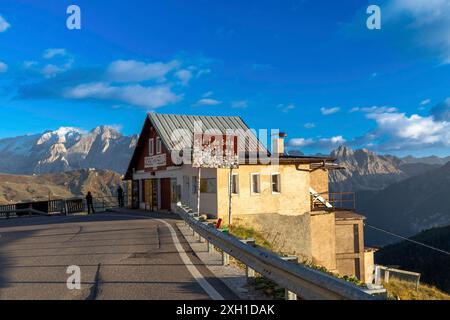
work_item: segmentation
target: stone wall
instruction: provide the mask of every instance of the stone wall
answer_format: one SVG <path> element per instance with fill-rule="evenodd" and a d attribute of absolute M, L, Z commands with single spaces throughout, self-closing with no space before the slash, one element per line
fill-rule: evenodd
<path fill-rule="evenodd" d="M 239 225 L 247 228 L 251 228 L 261 233 L 266 240 L 272 244 L 275 251 L 298 256 L 300 261 L 312 261 L 311 242 L 310 215 L 306 214 L 295 216 L 290 216 L 275 214 L 254 214 L 252 215 L 237 215 L 233 217 L 233 221 L 234 225 Z"/>
<path fill-rule="evenodd" d="M 234 224 L 257 230 L 271 243 L 276 251 L 297 256 L 301 262 L 311 262 L 317 265 L 323 266 L 331 271 L 335 271 L 336 267 L 335 242 L 335 233 L 334 214 L 330 213 L 326 213 L 316 214 L 307 213 L 302 215 L 292 216 L 274 214 L 240 215 L 233 217 Z"/>

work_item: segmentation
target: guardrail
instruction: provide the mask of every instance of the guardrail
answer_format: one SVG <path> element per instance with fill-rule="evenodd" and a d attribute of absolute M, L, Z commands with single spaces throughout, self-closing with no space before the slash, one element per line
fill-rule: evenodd
<path fill-rule="evenodd" d="M 61 214 L 63 215 L 81 213 L 87 211 L 86 201 L 84 197 L 75 197 L 75 198 L 44 200 L 31 201 L 11 204 L 0 205 L 0 217 L 10 218 L 11 217 L 18 217 L 28 215 L 48 215 Z M 103 212 L 119 207 L 118 196 L 105 196 L 97 197 L 93 196 L 93 205 L 96 212 Z M 123 206 L 127 206 L 127 199 L 125 194 Z"/>
<path fill-rule="evenodd" d="M 375 284 L 380 285 L 384 282 L 388 284 L 390 279 L 395 279 L 403 281 L 412 283 L 417 291 L 419 287 L 421 274 L 420 273 L 403 270 L 398 269 L 384 266 L 380 265 L 375 265 L 374 280 Z"/>
<path fill-rule="evenodd" d="M 286 259 L 262 248 L 249 244 L 245 241 L 221 232 L 214 227 L 206 223 L 201 222 L 192 212 L 187 206 L 178 205 L 177 212 L 184 221 L 189 225 L 191 229 L 207 242 L 208 248 L 212 245 L 223 251 L 223 260 L 224 264 L 228 263 L 228 254 L 247 266 L 247 274 L 251 273 L 255 271 L 286 289 L 288 294 L 293 293 L 306 300 L 378 300 L 383 298 L 369 294 L 370 290 L 362 288 L 356 285 L 311 268 L 304 265 L 286 261 Z M 289 295 L 293 298 L 293 294 Z"/>

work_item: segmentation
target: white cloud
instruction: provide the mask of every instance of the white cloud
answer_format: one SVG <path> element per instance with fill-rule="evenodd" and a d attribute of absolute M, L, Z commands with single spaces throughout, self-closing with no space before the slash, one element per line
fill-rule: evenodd
<path fill-rule="evenodd" d="M 183 69 L 176 72 L 175 75 L 181 82 L 181 84 L 185 86 L 188 85 L 193 76 L 191 71 L 186 69 Z"/>
<path fill-rule="evenodd" d="M 36 61 L 32 61 L 31 60 L 27 61 L 24 61 L 23 63 L 23 67 L 27 69 L 31 68 L 37 65 L 38 63 Z"/>
<path fill-rule="evenodd" d="M 377 124 L 377 129 L 374 131 L 373 138 L 382 141 L 378 148 L 389 150 L 414 149 L 428 147 L 435 147 L 450 146 L 450 123 L 445 121 L 436 121 L 433 116 L 423 117 L 415 114 L 408 116 L 403 113 L 372 113 L 367 115 L 368 118 L 374 120 Z"/>
<path fill-rule="evenodd" d="M 290 147 L 295 147 L 300 148 L 298 147 L 314 146 L 320 148 L 329 150 L 337 147 L 346 143 L 346 139 L 339 135 L 340 136 L 335 136 L 327 138 L 322 138 L 317 140 L 312 138 L 294 138 L 290 140 L 289 141 L 287 145 Z"/>
<path fill-rule="evenodd" d="M 386 0 L 387 5 L 384 11 L 384 16 L 387 22 L 398 23 L 402 23 L 398 29 L 412 35 L 415 45 L 425 48 L 437 54 L 437 55 L 443 63 L 450 63 L 450 1 L 446 0 Z"/>
<path fill-rule="evenodd" d="M 211 69 L 207 68 L 208 69 L 201 69 L 197 72 L 196 77 L 198 78 L 202 76 L 203 75 L 209 74 L 211 73 Z"/>
<path fill-rule="evenodd" d="M 179 62 L 174 60 L 167 63 L 160 62 L 148 63 L 132 60 L 117 60 L 110 64 L 107 71 L 108 80 L 119 82 L 139 82 L 151 80 L 165 81 L 165 76 L 179 66 Z"/>
<path fill-rule="evenodd" d="M 212 96 L 213 95 L 213 91 L 209 91 L 205 93 L 202 95 L 203 98 L 207 98 Z"/>
<path fill-rule="evenodd" d="M 0 33 L 5 31 L 9 28 L 11 27 L 11 26 L 1 14 L 0 17 Z"/>
<path fill-rule="evenodd" d="M 207 98 L 203 98 L 199 100 L 193 105 L 196 106 L 211 106 L 218 105 L 222 103 L 223 102 L 215 99 Z"/>
<path fill-rule="evenodd" d="M 291 147 L 303 147 L 308 146 L 314 144 L 314 140 L 311 138 L 294 138 L 290 140 L 289 141 L 287 145 Z"/>
<path fill-rule="evenodd" d="M 248 107 L 248 102 L 245 100 L 237 100 L 239 101 L 235 101 L 231 102 L 231 107 L 234 108 L 241 108 L 243 109 Z"/>
<path fill-rule="evenodd" d="M 0 73 L 4 73 L 8 70 L 8 66 L 3 62 L 0 61 Z"/>
<path fill-rule="evenodd" d="M 287 105 L 283 104 L 279 104 L 278 106 L 277 104 L 277 109 L 280 109 L 283 113 L 287 113 L 291 110 L 295 109 L 295 105 L 293 104 L 289 104 Z"/>
<path fill-rule="evenodd" d="M 54 58 L 54 57 L 58 56 L 62 56 L 62 57 L 67 55 L 67 53 L 66 49 L 62 48 L 50 48 L 44 51 L 43 58 L 48 59 Z"/>
<path fill-rule="evenodd" d="M 374 106 L 370 107 L 356 107 L 351 109 L 350 112 L 351 113 L 361 111 L 359 112 L 372 113 L 389 113 L 396 112 L 399 110 L 398 109 L 394 107 L 382 106 Z"/>
<path fill-rule="evenodd" d="M 156 108 L 175 103 L 179 101 L 181 97 L 172 92 L 169 86 L 162 86 L 146 87 L 139 85 L 117 86 L 113 86 L 103 83 L 90 83 L 76 86 L 76 87 L 67 89 L 65 93 L 65 97 L 76 99 L 85 99 L 89 98 L 103 100 L 112 100 L 119 101 L 140 107 L 151 108 Z"/>
<path fill-rule="evenodd" d="M 327 108 L 322 107 L 320 110 L 323 115 L 331 115 L 336 113 L 340 111 L 340 108 L 339 107 Z"/>
<path fill-rule="evenodd" d="M 306 129 L 311 129 L 316 127 L 315 123 L 309 122 L 311 123 L 305 123 L 304 126 Z"/>
<path fill-rule="evenodd" d="M 420 105 L 423 106 L 427 105 L 431 103 L 431 100 L 430 99 L 426 99 L 422 101 L 421 100 Z"/>
<path fill-rule="evenodd" d="M 342 137 L 344 136 L 338 135 L 340 136 L 335 136 L 328 138 L 323 138 L 319 140 L 319 144 L 320 146 L 328 149 L 337 147 L 346 143 L 346 140 Z"/>
<path fill-rule="evenodd" d="M 52 78 L 59 74 L 67 71 L 71 69 L 73 64 L 73 60 L 71 58 L 70 60 L 61 66 L 60 66 L 53 64 L 48 64 L 43 67 L 41 71 L 42 74 L 47 78 Z"/>

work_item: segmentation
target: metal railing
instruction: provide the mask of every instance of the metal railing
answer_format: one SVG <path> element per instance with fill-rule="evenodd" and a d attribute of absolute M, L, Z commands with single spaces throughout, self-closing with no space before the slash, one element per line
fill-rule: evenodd
<path fill-rule="evenodd" d="M 311 195 L 311 210 L 322 210 L 327 209 L 323 202 L 320 201 L 318 196 L 326 201 L 331 204 L 334 210 L 338 209 L 347 210 L 356 210 L 356 196 L 355 192 L 334 192 L 330 193 L 326 193 L 319 193 L 316 195 Z"/>
<path fill-rule="evenodd" d="M 180 216 L 191 229 L 207 242 L 208 247 L 212 245 L 223 251 L 223 262 L 226 264 L 230 255 L 247 266 L 247 270 L 255 271 L 285 288 L 288 292 L 293 293 L 302 299 L 313 300 L 371 300 L 382 299 L 381 297 L 371 295 L 369 290 L 325 273 L 313 269 L 301 264 L 290 262 L 274 253 L 260 247 L 249 244 L 245 241 L 224 233 L 218 230 L 212 225 L 199 221 L 188 207 L 179 204 L 177 208 L 177 212 Z"/>
<path fill-rule="evenodd" d="M 417 291 L 420 284 L 420 280 L 421 274 L 414 272 L 392 268 L 380 265 L 375 265 L 374 270 L 374 280 L 375 284 L 380 285 L 384 283 L 389 283 L 389 281 L 393 279 L 411 283 Z"/>
<path fill-rule="evenodd" d="M 42 201 L 25 202 L 13 204 L 0 205 L 0 216 L 5 218 L 26 216 L 33 215 L 49 215 L 60 214 L 64 215 L 71 214 L 82 213 L 87 211 L 86 201 L 84 197 L 75 197 L 77 198 L 57 199 Z M 104 212 L 110 209 L 119 207 L 119 202 L 117 196 L 102 196 L 100 197 L 93 197 L 93 205 L 96 212 Z M 127 206 L 127 198 L 125 195 L 124 200 L 124 206 Z"/>

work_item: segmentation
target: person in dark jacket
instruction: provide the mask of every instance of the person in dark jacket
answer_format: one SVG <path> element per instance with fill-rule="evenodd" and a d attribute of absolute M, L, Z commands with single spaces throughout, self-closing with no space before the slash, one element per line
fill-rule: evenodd
<path fill-rule="evenodd" d="M 119 185 L 117 189 L 117 192 L 118 204 L 121 209 L 124 205 L 124 192 L 121 186 Z"/>
<path fill-rule="evenodd" d="M 95 214 L 95 210 L 93 204 L 93 198 L 91 192 L 89 191 L 86 196 L 87 210 L 88 208 L 88 214 L 91 214 L 91 210 L 93 214 L 94 212 Z"/>

